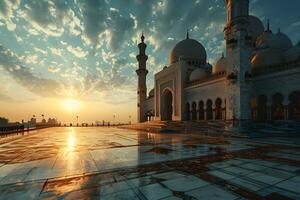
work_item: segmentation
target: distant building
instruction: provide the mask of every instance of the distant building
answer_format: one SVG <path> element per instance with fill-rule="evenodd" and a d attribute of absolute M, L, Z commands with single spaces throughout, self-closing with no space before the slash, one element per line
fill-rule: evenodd
<path fill-rule="evenodd" d="M 53 126 L 58 124 L 57 120 L 54 118 L 49 118 L 47 122 L 47 124 Z"/>
<path fill-rule="evenodd" d="M 7 118 L 1 117 L 0 118 L 0 126 L 8 125 L 9 121 Z"/>
<path fill-rule="evenodd" d="M 29 127 L 36 127 L 37 121 L 35 120 L 37 119 L 33 117 L 33 119 L 32 117 L 28 123 Z"/>
<path fill-rule="evenodd" d="M 206 49 L 196 40 L 190 38 L 188 33 L 185 39 L 176 44 L 170 53 L 170 64 L 154 75 L 154 87 L 147 96 L 146 77 L 148 72 L 146 66 L 147 56 L 145 52 L 147 46 L 144 42 L 145 38 L 142 34 L 141 42 L 138 46 L 139 50 L 137 75 L 138 75 L 137 108 L 138 123 L 152 119 L 159 120 L 273 120 L 300 120 L 300 41 L 294 47 L 289 37 L 280 30 L 274 34 L 268 22 L 266 29 L 260 19 L 249 14 L 249 0 L 226 0 L 227 20 L 224 31 L 226 46 L 226 53 L 212 67 L 207 61 Z"/>

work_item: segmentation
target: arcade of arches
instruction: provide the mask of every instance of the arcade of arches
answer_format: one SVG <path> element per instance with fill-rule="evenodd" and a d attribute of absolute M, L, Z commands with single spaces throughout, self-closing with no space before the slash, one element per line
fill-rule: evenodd
<path fill-rule="evenodd" d="M 251 99 L 251 110 L 252 120 L 256 121 L 279 120 L 287 120 L 300 121 L 300 91 L 294 91 L 286 97 L 279 93 L 274 93 L 269 99 L 267 96 L 263 95 L 258 96 Z M 185 120 L 226 120 L 226 108 L 225 104 L 221 98 L 218 98 L 214 100 L 209 99 L 206 101 L 199 100 L 201 101 L 197 102 L 194 101 L 190 103 L 186 103 L 185 110 Z"/>
<path fill-rule="evenodd" d="M 201 100 L 202 101 L 197 102 L 193 101 L 192 103 L 186 103 L 186 108 L 185 106 L 186 114 L 186 120 L 226 120 L 226 107 L 221 98 L 218 98 L 214 101 L 210 99 L 209 99 L 205 102 Z"/>
<path fill-rule="evenodd" d="M 287 97 L 286 97 L 279 93 L 275 93 L 274 95 L 269 98 L 268 99 L 265 95 L 261 95 L 257 97 L 253 97 L 251 101 L 252 119 L 257 121 L 276 120 L 289 120 L 300 121 L 300 92 L 298 91 L 294 91 Z"/>

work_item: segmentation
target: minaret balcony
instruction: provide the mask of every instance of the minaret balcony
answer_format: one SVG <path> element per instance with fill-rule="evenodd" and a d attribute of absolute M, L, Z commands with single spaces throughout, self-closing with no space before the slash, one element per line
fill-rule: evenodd
<path fill-rule="evenodd" d="M 136 56 L 136 58 L 139 62 L 142 61 L 147 61 L 148 57 L 148 56 L 144 54 L 140 54 Z"/>
<path fill-rule="evenodd" d="M 148 74 L 148 70 L 144 69 L 137 69 L 136 71 L 137 75 L 147 75 Z"/>
<path fill-rule="evenodd" d="M 230 39 L 226 41 L 226 45 L 230 47 L 235 47 L 237 45 L 238 41 L 236 39 L 232 38 L 233 39 Z"/>

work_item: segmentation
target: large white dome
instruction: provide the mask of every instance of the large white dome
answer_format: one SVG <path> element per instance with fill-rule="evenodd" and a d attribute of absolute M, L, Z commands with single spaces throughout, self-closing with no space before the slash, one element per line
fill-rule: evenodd
<path fill-rule="evenodd" d="M 206 69 L 198 68 L 194 70 L 193 70 L 191 74 L 190 75 L 189 79 L 190 81 L 194 81 L 203 79 L 207 77 L 207 72 L 204 70 Z"/>
<path fill-rule="evenodd" d="M 227 59 L 225 58 L 223 54 L 222 53 L 222 57 L 217 61 L 215 65 L 213 65 L 212 70 L 212 74 L 216 74 L 221 72 L 225 72 L 227 67 Z"/>
<path fill-rule="evenodd" d="M 199 64 L 205 64 L 207 59 L 207 56 L 206 51 L 202 44 L 197 41 L 193 39 L 189 39 L 187 36 L 187 39 L 183 40 L 176 44 L 174 48 L 171 50 L 170 55 L 170 64 L 177 63 L 175 62 L 179 61 L 179 58 L 183 58 L 186 60 L 193 61 Z"/>

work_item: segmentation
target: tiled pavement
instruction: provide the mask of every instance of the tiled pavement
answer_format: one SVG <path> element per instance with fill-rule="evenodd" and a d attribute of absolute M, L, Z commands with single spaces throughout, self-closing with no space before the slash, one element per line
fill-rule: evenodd
<path fill-rule="evenodd" d="M 0 148 L 0 199 L 133 199 L 223 199 L 271 199 L 275 198 L 284 199 L 300 199 L 300 138 L 268 138 L 262 139 L 210 138 L 197 135 L 186 135 L 154 134 L 110 128 L 55 128 L 51 129 L 45 129 L 33 134 L 29 134 L 12 141 L 1 143 Z"/>

